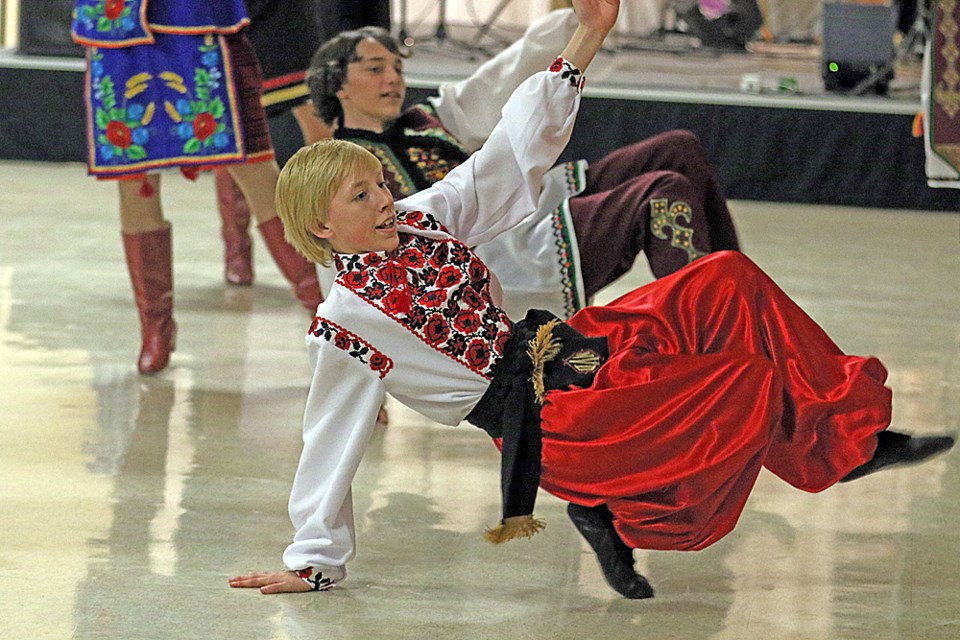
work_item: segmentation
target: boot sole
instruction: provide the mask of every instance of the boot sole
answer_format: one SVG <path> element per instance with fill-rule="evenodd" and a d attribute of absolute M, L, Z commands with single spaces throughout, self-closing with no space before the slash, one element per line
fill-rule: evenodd
<path fill-rule="evenodd" d="M 914 436 L 911 445 L 898 451 L 896 457 L 892 454 L 882 459 L 874 459 L 856 468 L 839 481 L 843 483 L 858 479 L 884 469 L 918 464 L 928 459 L 951 449 L 955 443 L 955 438 L 950 436 L 934 436 L 928 437 Z"/>

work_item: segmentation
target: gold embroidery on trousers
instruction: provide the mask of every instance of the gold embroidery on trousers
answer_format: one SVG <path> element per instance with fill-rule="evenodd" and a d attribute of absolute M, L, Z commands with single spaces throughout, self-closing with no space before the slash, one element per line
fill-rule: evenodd
<path fill-rule="evenodd" d="M 678 200 L 672 204 L 665 198 L 651 200 L 651 210 L 650 229 L 654 236 L 662 240 L 667 240 L 666 228 L 671 229 L 670 242 L 671 246 L 686 251 L 689 263 L 707 254 L 698 250 L 693 244 L 694 230 L 681 224 L 681 220 L 689 224 L 691 220 L 692 208 L 686 203 Z"/>

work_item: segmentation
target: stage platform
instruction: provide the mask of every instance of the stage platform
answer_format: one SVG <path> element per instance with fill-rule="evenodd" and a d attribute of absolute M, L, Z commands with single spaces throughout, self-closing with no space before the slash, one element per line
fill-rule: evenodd
<path fill-rule="evenodd" d="M 854 96 L 825 92 L 820 74 L 820 53 L 816 45 L 751 45 L 747 52 L 723 52 L 692 47 L 683 38 L 668 35 L 655 38 L 615 37 L 589 70 L 584 102 L 574 136 L 564 158 L 595 159 L 618 147 L 669 129 L 687 129 L 697 133 L 715 164 L 728 196 L 734 199 L 952 211 L 960 211 L 960 192 L 926 187 L 922 140 L 912 136 L 914 115 L 919 111 L 920 60 L 910 59 L 899 65 L 887 96 Z M 82 59 L 27 56 L 0 49 L 0 159 L 81 162 L 85 156 L 82 100 L 83 66 Z M 465 77 L 505 40 L 483 40 L 484 51 L 465 44 L 475 39 L 469 30 L 458 32 L 454 27 L 444 41 L 429 37 L 416 39 L 406 63 L 409 99 L 416 102 L 431 94 L 440 83 Z M 277 118 L 271 124 L 281 161 L 296 149 L 298 133 L 291 118 Z M 741 80 L 747 73 L 760 78 L 764 90 L 759 94 L 740 91 Z M 780 92 L 777 88 L 784 77 L 796 84 L 797 93 Z"/>

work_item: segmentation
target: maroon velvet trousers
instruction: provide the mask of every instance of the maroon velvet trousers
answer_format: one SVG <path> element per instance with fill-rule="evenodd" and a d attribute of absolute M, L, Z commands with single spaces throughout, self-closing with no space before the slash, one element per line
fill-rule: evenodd
<path fill-rule="evenodd" d="M 542 410 L 543 462 L 541 486 L 562 499 L 589 506 L 605 503 L 612 510 L 617 531 L 631 547 L 651 549 L 701 549 L 717 541 L 734 528 L 762 466 L 799 489 L 815 492 L 828 488 L 873 455 L 877 433 L 888 426 L 891 414 L 891 392 L 884 385 L 886 370 L 877 359 L 844 355 L 817 324 L 749 259 L 739 253 L 720 251 L 603 306 L 585 308 L 568 322 L 585 335 L 606 335 L 611 356 L 598 372 L 591 388 L 551 391 Z"/>
<path fill-rule="evenodd" d="M 586 190 L 570 200 L 570 210 L 578 240 L 585 289 L 588 299 L 629 270 L 640 252 L 644 252 L 654 277 L 662 277 L 713 251 L 740 249 L 737 235 L 716 174 L 696 136 L 689 131 L 671 131 L 624 147 L 589 165 Z"/>

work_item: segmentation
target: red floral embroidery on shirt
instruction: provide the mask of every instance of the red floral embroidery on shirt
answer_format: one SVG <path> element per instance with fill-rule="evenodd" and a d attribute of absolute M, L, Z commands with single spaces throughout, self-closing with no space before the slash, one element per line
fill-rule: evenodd
<path fill-rule="evenodd" d="M 437 278 L 438 285 L 446 288 L 450 288 L 456 286 L 462 280 L 463 276 L 459 269 L 451 265 L 447 265 L 440 269 Z"/>
<path fill-rule="evenodd" d="M 394 367 L 391 359 L 352 332 L 324 318 L 318 316 L 314 320 L 310 330 L 311 334 L 326 340 L 336 347 L 345 351 L 351 356 L 370 367 L 370 369 L 378 373 L 381 380 Z"/>
<path fill-rule="evenodd" d="M 308 567 L 304 569 L 294 571 L 295 575 L 308 584 L 315 591 L 325 591 L 331 589 L 336 585 L 336 581 L 329 578 L 324 577 L 322 572 L 317 571 L 315 574 L 313 567 Z"/>
<path fill-rule="evenodd" d="M 568 61 L 561 57 L 559 57 L 549 66 L 548 71 L 561 74 L 561 78 L 568 81 L 570 85 L 582 92 L 584 83 L 582 73 L 578 68 Z"/>
<path fill-rule="evenodd" d="M 502 355 L 511 330 L 511 324 L 505 313 L 493 303 L 490 293 L 491 274 L 485 265 L 461 242 L 453 238 L 437 239 L 401 232 L 399 249 L 389 254 L 377 254 L 378 260 L 369 260 L 369 254 L 335 255 L 339 283 L 402 325 L 427 344 L 480 374 L 489 377 Z M 442 231 L 444 227 L 431 216 L 411 211 L 400 222 L 408 226 Z"/>
<path fill-rule="evenodd" d="M 442 223 L 429 213 L 418 211 L 397 211 L 397 223 L 422 230 L 439 231 L 449 234 L 449 232 Z"/>

